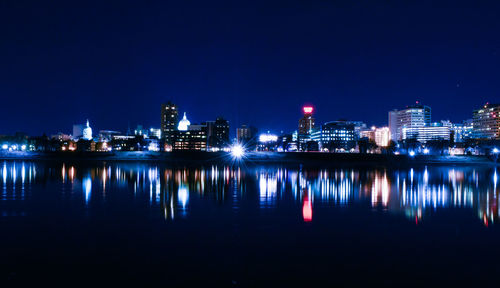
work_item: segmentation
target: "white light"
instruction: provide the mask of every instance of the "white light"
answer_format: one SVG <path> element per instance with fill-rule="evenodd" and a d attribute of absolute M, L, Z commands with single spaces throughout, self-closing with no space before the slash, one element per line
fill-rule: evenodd
<path fill-rule="evenodd" d="M 259 137 L 259 142 L 264 142 L 262 143 L 271 142 L 276 142 L 278 140 L 278 136 L 270 134 L 261 134 Z"/>
<path fill-rule="evenodd" d="M 22 151 L 25 151 L 26 149 L 26 145 L 22 145 L 21 148 Z"/>
<path fill-rule="evenodd" d="M 3 144 L 2 147 L 2 149 L 6 150 L 7 148 L 8 150 L 8 145 L 7 144 Z"/>
<path fill-rule="evenodd" d="M 244 154 L 244 150 L 242 146 L 238 144 L 232 146 L 231 151 L 231 155 L 235 158 L 242 158 Z"/>
<path fill-rule="evenodd" d="M 495 149 L 494 147 L 492 151 L 494 154 L 498 154 L 500 152 L 499 149 L 495 147 Z"/>
<path fill-rule="evenodd" d="M 415 152 L 414 151 L 410 151 L 409 154 L 409 156 L 413 157 L 414 155 L 415 157 Z"/>
<path fill-rule="evenodd" d="M 426 148 L 423 150 L 424 154 L 429 154 L 429 150 L 430 149 Z"/>

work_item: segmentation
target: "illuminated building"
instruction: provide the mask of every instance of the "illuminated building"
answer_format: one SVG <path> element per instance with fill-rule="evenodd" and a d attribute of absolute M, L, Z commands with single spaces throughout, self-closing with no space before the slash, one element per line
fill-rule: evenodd
<path fill-rule="evenodd" d="M 147 137 L 149 135 L 149 131 L 146 129 L 144 129 L 142 125 L 137 125 L 137 126 L 134 130 L 134 135 L 139 136 L 143 136 Z"/>
<path fill-rule="evenodd" d="M 315 119 L 313 118 L 313 114 L 314 108 L 311 106 L 304 106 L 303 109 L 304 116 L 300 119 L 299 118 L 298 137 L 298 141 L 300 150 L 305 150 L 305 143 L 312 140 L 311 139 L 311 133 L 315 126 Z"/>
<path fill-rule="evenodd" d="M 174 141 L 175 133 L 177 129 L 178 119 L 178 109 L 176 105 L 170 102 L 161 105 L 161 128 L 160 126 L 162 140 L 164 140 L 168 151 Z"/>
<path fill-rule="evenodd" d="M 402 139 L 415 139 L 421 143 L 425 143 L 432 140 L 450 140 L 451 132 L 451 126 L 443 123 L 433 123 L 429 126 L 417 127 L 402 127 Z"/>
<path fill-rule="evenodd" d="M 460 143 L 472 138 L 473 134 L 473 126 L 472 119 L 470 119 L 465 121 L 461 124 L 453 124 L 452 126 L 453 138 L 454 143 Z"/>
<path fill-rule="evenodd" d="M 161 139 L 161 129 L 157 128 L 150 128 L 149 133 L 150 137 L 156 137 L 157 139 Z"/>
<path fill-rule="evenodd" d="M 278 140 L 278 136 L 273 134 L 270 134 L 270 132 L 259 135 L 258 142 L 258 150 L 261 151 L 276 151 L 277 149 Z"/>
<path fill-rule="evenodd" d="M 472 122 L 473 128 L 473 134 L 474 138 L 479 139 L 483 139 L 500 140 L 500 104 L 485 104 L 481 109 L 473 110 L 473 118 Z"/>
<path fill-rule="evenodd" d="M 309 134 L 311 130 L 315 127 L 315 120 L 313 117 L 313 107 L 309 106 L 304 106 L 303 108 L 304 116 L 299 120 L 299 124 L 298 133 L 301 134 L 306 135 L 304 134 Z"/>
<path fill-rule="evenodd" d="M 387 147 L 389 144 L 390 139 L 390 135 L 389 128 L 387 127 L 380 127 L 375 129 L 375 142 L 378 146 L 383 147 Z"/>
<path fill-rule="evenodd" d="M 377 146 L 383 147 L 387 147 L 389 143 L 390 139 L 389 127 L 378 127 L 373 126 L 371 129 L 363 130 L 360 133 L 361 138 L 367 138 L 372 141 L 376 143 Z"/>
<path fill-rule="evenodd" d="M 117 136 L 121 134 L 122 133 L 118 131 L 104 130 L 100 130 L 98 136 L 99 134 L 99 141 L 104 142 L 108 142 L 112 140 L 114 136 Z"/>
<path fill-rule="evenodd" d="M 353 149 L 356 145 L 355 124 L 351 122 L 347 121 L 332 121 L 326 123 L 321 126 L 320 133 L 320 146 L 322 150 L 333 152 L 338 149 L 349 150 Z"/>
<path fill-rule="evenodd" d="M 55 139 L 59 141 L 68 141 L 72 139 L 72 136 L 70 135 L 65 134 L 61 132 L 57 133 L 59 134 L 53 135 L 52 134 L 51 139 Z"/>
<path fill-rule="evenodd" d="M 360 137 L 361 139 L 361 131 L 367 129 L 367 125 L 364 122 L 360 121 L 348 121 L 353 124 L 354 124 L 354 127 L 355 137 L 357 141 Z"/>
<path fill-rule="evenodd" d="M 219 150 L 224 148 L 229 147 L 229 122 L 221 117 L 219 117 L 214 121 L 210 121 L 206 122 L 207 130 L 208 148 L 211 149 Z"/>
<path fill-rule="evenodd" d="M 403 132 L 403 128 L 411 129 L 409 131 L 415 131 L 420 127 L 430 126 L 431 122 L 431 108 L 428 106 L 422 105 L 417 102 L 417 104 L 405 107 L 407 109 L 398 110 L 394 110 L 389 112 L 389 127 L 392 140 L 397 141 L 405 140 Z"/>
<path fill-rule="evenodd" d="M 256 147 L 257 140 L 256 142 L 257 129 L 253 127 L 250 127 L 246 125 L 242 125 L 239 129 L 238 127 L 236 131 L 237 138 L 237 142 L 240 143 L 245 146 L 247 150 L 254 150 Z"/>
<path fill-rule="evenodd" d="M 187 131 L 189 126 L 191 125 L 189 120 L 187 119 L 185 111 L 182 119 L 179 123 L 177 127 L 177 130 L 180 131 Z"/>
<path fill-rule="evenodd" d="M 92 140 L 92 129 L 89 124 L 89 121 L 87 120 L 86 126 L 83 130 L 83 134 L 82 138 L 85 140 Z"/>
<path fill-rule="evenodd" d="M 175 139 L 173 149 L 176 150 L 190 150 L 207 151 L 207 136 L 206 125 L 194 125 L 196 124 L 188 126 L 187 130 L 182 130 L 176 131 Z"/>
<path fill-rule="evenodd" d="M 398 124 L 397 126 L 398 121 L 397 120 L 398 110 L 392 110 L 394 111 L 389 111 L 388 116 L 388 122 L 390 137 L 391 140 L 396 142 L 396 141 L 400 140 L 398 138 L 397 130 Z"/>

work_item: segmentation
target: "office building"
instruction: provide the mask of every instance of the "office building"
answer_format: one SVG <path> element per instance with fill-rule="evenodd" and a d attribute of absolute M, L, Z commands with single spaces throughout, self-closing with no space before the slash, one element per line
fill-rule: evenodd
<path fill-rule="evenodd" d="M 228 147 L 230 143 L 229 138 L 229 122 L 221 117 L 219 117 L 214 121 L 210 121 L 206 122 L 207 130 L 208 147 L 212 150 L 220 150 Z"/>
<path fill-rule="evenodd" d="M 304 135 L 310 134 L 310 132 L 315 126 L 315 120 L 313 117 L 313 107 L 309 106 L 304 106 L 303 109 L 303 113 L 304 113 L 303 117 L 299 120 L 299 124 L 298 133 Z"/>
<path fill-rule="evenodd" d="M 474 110 L 473 113 L 472 126 L 473 124 L 473 138 L 479 139 L 500 140 L 500 104 L 486 104 L 480 109 Z"/>
<path fill-rule="evenodd" d="M 161 105 L 161 136 L 165 143 L 165 148 L 167 151 L 171 149 L 175 137 L 175 133 L 177 129 L 178 119 L 178 107 L 174 104 L 170 102 Z"/>
<path fill-rule="evenodd" d="M 180 130 L 176 131 L 175 139 L 173 147 L 173 150 L 188 150 L 207 151 L 207 125 L 190 124 L 186 130 Z"/>
<path fill-rule="evenodd" d="M 473 124 L 472 119 L 467 120 L 463 121 L 463 123 L 453 124 L 452 126 L 452 130 L 453 138 L 454 143 L 461 143 L 473 138 Z"/>
<path fill-rule="evenodd" d="M 314 108 L 311 106 L 304 106 L 303 109 L 303 116 L 300 120 L 299 118 L 298 135 L 298 141 L 299 150 L 304 151 L 306 150 L 305 143 L 312 140 L 311 139 L 311 133 L 315 126 L 315 120 L 313 117 L 313 112 Z"/>
<path fill-rule="evenodd" d="M 347 121 L 333 121 L 323 124 L 318 131 L 314 131 L 313 137 L 316 142 L 319 138 L 319 145 L 321 150 L 325 151 L 334 152 L 339 150 L 343 150 L 348 151 L 352 149 L 356 146 L 356 139 L 355 124 L 351 122 Z"/>
<path fill-rule="evenodd" d="M 413 133 L 418 130 L 417 128 L 421 127 L 430 126 L 431 122 L 431 108 L 428 106 L 422 105 L 417 102 L 415 105 L 408 106 L 404 109 L 400 110 L 394 110 L 389 112 L 389 126 L 391 138 L 392 140 L 397 141 L 406 140 L 405 135 L 413 135 Z M 402 129 L 405 128 L 408 133 L 404 134 Z"/>
<path fill-rule="evenodd" d="M 439 140 L 440 141 L 444 140 L 449 141 L 451 138 L 451 126 L 445 123 L 441 122 L 442 123 L 433 123 L 429 126 L 413 127 L 402 127 L 402 139 L 414 139 L 421 143 L 425 143 L 429 141 L 435 141 Z"/>

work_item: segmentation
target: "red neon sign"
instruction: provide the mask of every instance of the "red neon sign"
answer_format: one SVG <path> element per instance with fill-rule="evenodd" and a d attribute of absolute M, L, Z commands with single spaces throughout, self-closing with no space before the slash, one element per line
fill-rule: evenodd
<path fill-rule="evenodd" d="M 304 113 L 312 113 L 313 111 L 313 107 L 309 106 L 304 106 L 303 109 Z"/>

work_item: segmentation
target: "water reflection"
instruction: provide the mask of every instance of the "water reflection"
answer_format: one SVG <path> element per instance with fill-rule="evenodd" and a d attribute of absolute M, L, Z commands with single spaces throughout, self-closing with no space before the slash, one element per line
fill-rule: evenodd
<path fill-rule="evenodd" d="M 244 168 L 221 166 L 211 166 L 195 168 L 175 168 L 145 164 L 104 164 L 92 166 L 80 166 L 73 164 L 48 164 L 15 161 L 3 163 L 0 169 L 2 184 L 0 208 L 3 216 L 23 215 L 23 201 L 31 201 L 33 189 L 47 193 L 61 193 L 72 202 L 80 203 L 89 208 L 105 201 L 114 193 L 135 203 L 144 203 L 161 212 L 164 218 L 169 220 L 188 217 L 196 208 L 190 202 L 223 204 L 229 203 L 235 212 L 243 205 L 255 205 L 259 209 L 280 209 L 280 203 L 293 203 L 298 217 L 307 222 L 313 221 L 314 209 L 331 209 L 361 204 L 369 206 L 375 211 L 399 214 L 417 222 L 430 218 L 432 212 L 439 209 L 458 208 L 473 211 L 486 226 L 499 220 L 499 206 L 498 170 L 488 167 L 423 167 L 399 170 L 385 169 L 289 169 L 281 167 L 268 167 Z M 39 188 L 49 184 L 62 188 L 53 190 Z M 12 201 L 16 201 L 18 210 L 12 211 Z"/>

